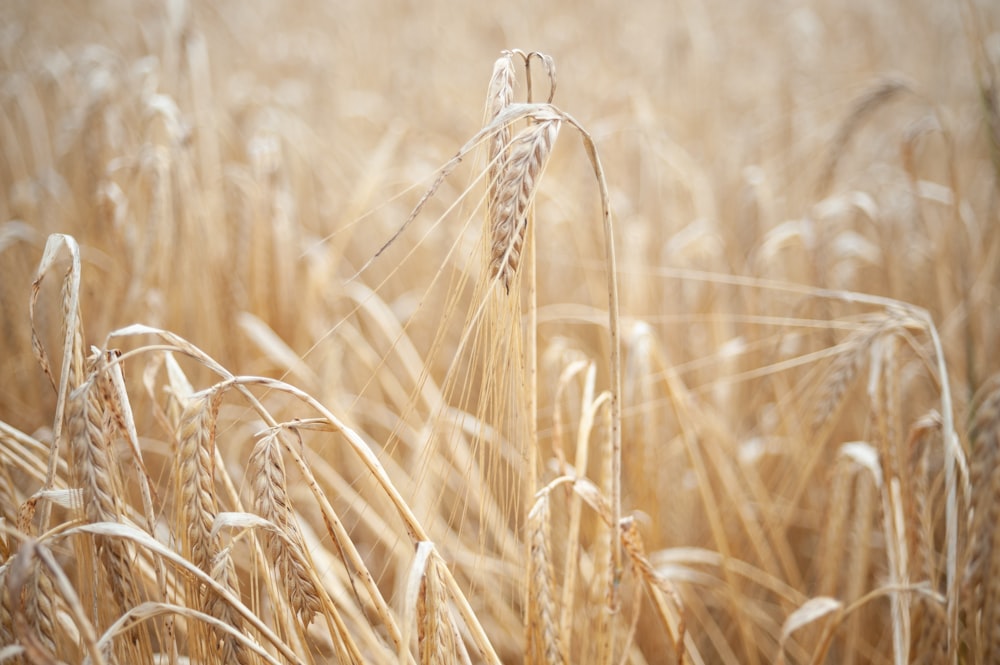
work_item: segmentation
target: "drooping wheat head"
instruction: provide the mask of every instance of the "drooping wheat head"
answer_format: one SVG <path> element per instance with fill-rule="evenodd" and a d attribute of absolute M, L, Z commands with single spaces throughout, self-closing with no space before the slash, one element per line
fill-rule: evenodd
<path fill-rule="evenodd" d="M 559 131 L 561 120 L 556 117 L 540 120 L 520 131 L 511 141 L 509 154 L 503 162 L 498 182 L 495 208 L 491 210 L 490 230 L 491 236 L 490 278 L 499 280 L 508 294 L 519 267 L 528 223 L 528 212 L 536 192 L 536 187 L 546 164 Z"/>
<path fill-rule="evenodd" d="M 286 476 L 276 430 L 262 437 L 255 447 L 250 459 L 250 467 L 253 471 L 253 493 L 255 510 L 275 526 L 276 532 L 266 531 L 263 536 L 267 553 L 272 563 L 275 576 L 287 592 L 291 606 L 303 625 L 307 626 L 321 609 L 321 602 L 308 572 L 309 564 L 305 558 L 301 534 L 292 510 L 287 492 Z"/>

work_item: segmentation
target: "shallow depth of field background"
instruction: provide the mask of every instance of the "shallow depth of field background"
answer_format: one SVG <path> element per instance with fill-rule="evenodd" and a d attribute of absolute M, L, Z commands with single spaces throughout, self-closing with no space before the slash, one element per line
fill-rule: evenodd
<path fill-rule="evenodd" d="M 907 600 L 911 661 L 936 663 L 945 624 L 945 496 L 940 432 L 941 376 L 930 338 L 909 310 L 847 294 L 882 296 L 927 311 L 940 336 L 957 433 L 973 468 L 977 453 L 968 434 L 974 396 L 1000 369 L 1000 207 L 1000 6 L 990 2 L 925 0 L 774 2 L 707 0 L 483 3 L 415 2 L 45 2 L 9 0 L 0 10 L 0 421 L 47 443 L 57 396 L 32 354 L 28 301 L 47 235 L 66 232 L 80 243 L 83 263 L 81 304 L 87 344 L 101 344 L 110 331 L 139 322 L 178 333 L 234 373 L 281 377 L 348 417 L 378 453 L 410 414 L 400 406 L 410 387 L 392 335 L 367 307 L 358 312 L 361 289 L 374 289 L 384 316 L 401 324 L 431 382 L 445 380 L 473 293 L 451 290 L 455 273 L 478 276 L 483 160 L 467 159 L 399 238 L 353 282 L 348 281 L 399 228 L 440 167 L 482 126 L 486 88 L 494 61 L 504 48 L 551 54 L 558 70 L 554 103 L 593 134 L 606 171 L 615 217 L 623 335 L 623 508 L 636 517 L 648 557 L 684 600 L 686 629 L 708 662 L 806 662 L 826 644 L 830 662 L 894 662 L 892 593 L 851 605 L 865 594 L 898 583 L 924 585 Z M 597 188 L 576 134 L 564 127 L 536 197 L 541 478 L 554 478 L 560 435 L 575 449 L 585 374 L 559 379 L 576 360 L 596 363 L 596 391 L 608 389 L 605 266 Z M 401 601 L 404 558 L 370 532 L 365 508 L 332 496 L 390 602 Z M 167 480 L 173 434 L 152 416 L 140 359 L 125 365 L 152 473 Z M 628 662 L 674 662 L 669 638 L 630 586 L 626 609 L 638 617 Z M 58 270 L 42 285 L 35 324 L 57 367 L 62 334 Z M 505 661 L 521 660 L 520 605 L 502 610 L 476 607 Z M 219 428 L 233 443 L 219 450 L 239 480 L 257 430 L 234 405 Z M 600 610 L 589 609 L 584 566 L 574 600 L 569 662 L 594 662 L 586 628 Z M 899 501 L 907 523 L 907 580 L 892 580 L 885 507 Z M 834 598 L 846 613 L 790 627 L 786 619 L 810 598 Z M 18 476 L 13 453 L 0 449 L 17 504 L 39 489 L 37 480 Z M 967 498 L 960 497 L 960 566 L 971 561 Z M 308 444 L 334 468 L 344 452 L 317 436 Z M 559 534 L 568 520 L 553 503 L 556 578 L 563 565 Z M 216 380 L 195 364 L 185 367 L 196 390 Z M 362 494 L 370 489 L 355 463 L 345 476 Z M 882 485 L 872 483 L 868 451 L 881 463 Z M 593 445 L 598 460 L 605 415 L 598 414 Z M 879 498 L 895 477 L 901 494 Z M 962 605 L 965 630 L 976 612 Z M 535 99 L 549 89 L 539 75 Z M 17 505 L 3 506 L 10 525 Z"/>

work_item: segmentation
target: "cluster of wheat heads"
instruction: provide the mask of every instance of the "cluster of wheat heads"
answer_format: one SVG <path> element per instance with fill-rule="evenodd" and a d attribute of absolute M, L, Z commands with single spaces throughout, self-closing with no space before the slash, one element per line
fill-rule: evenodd
<path fill-rule="evenodd" d="M 458 356 L 468 356 L 483 375 L 476 400 L 458 370 L 446 377 L 440 392 L 420 366 L 410 378 L 414 388 L 388 444 L 364 436 L 308 394 L 280 380 L 232 374 L 200 349 L 172 332 L 141 324 L 118 329 L 88 351 L 81 308 L 82 252 L 72 235 L 50 235 L 34 277 L 30 311 L 32 348 L 58 399 L 48 444 L 4 425 L 5 467 L 11 481 L 4 496 L 3 659 L 138 662 L 185 659 L 195 662 L 266 662 L 499 661 L 496 644 L 507 654 L 533 652 L 538 662 L 567 661 L 570 638 L 592 641 L 583 651 L 609 659 L 622 649 L 632 614 L 618 612 L 618 587 L 623 567 L 617 528 L 621 508 L 609 479 L 621 465 L 618 388 L 596 400 L 610 406 L 603 491 L 562 463 L 563 474 L 536 496 L 537 478 L 525 468 L 538 466 L 535 397 L 524 401 L 537 353 L 521 351 L 522 328 L 517 287 L 521 251 L 528 251 L 531 202 L 560 125 L 565 122 L 580 131 L 598 179 L 610 258 L 614 256 L 606 185 L 592 140 L 574 119 L 551 105 L 527 103 L 496 107 L 485 126 L 441 172 L 440 180 L 485 138 L 491 142 L 486 266 L 479 287 L 483 304 L 468 314 Z M 589 505 L 603 527 L 595 538 L 603 557 L 582 546 L 568 574 L 582 580 L 575 586 L 554 583 L 549 540 L 549 495 L 564 485 L 576 488 L 576 531 L 582 540 L 581 508 Z M 53 362 L 41 327 L 53 314 L 38 304 L 53 272 L 68 264 L 60 289 L 61 344 Z M 559 588 L 584 592 L 600 579 L 597 595 L 585 596 L 598 631 L 587 636 L 569 611 L 558 610 Z M 311 453 L 313 437 L 336 437 L 340 451 L 335 464 Z M 655 581 L 636 531 L 629 529 L 626 552 Z M 608 270 L 612 348 L 618 348 L 614 265 Z M 554 69 L 548 57 L 510 52 L 501 59 L 511 67 L 516 57 L 544 62 L 554 92 Z M 389 330 L 392 352 L 406 360 L 405 330 Z M 680 637 L 677 595 L 660 611 Z M 140 397 L 121 368 L 142 363 Z M 147 449 L 155 434 L 147 426 L 169 434 L 169 451 Z M 358 286 L 358 309 L 377 311 L 377 300 Z M 367 522 L 349 531 L 336 501 L 347 502 L 352 518 Z M 29 496 L 15 478 L 25 472 L 40 486 Z M 408 441 L 407 416 L 428 431 Z M 398 468 L 409 459 L 421 470 L 409 477 Z M 209 383 L 196 390 L 186 364 Z M 496 144 L 519 121 L 527 124 L 516 136 Z M 612 373 L 618 375 L 617 352 L 612 352 Z M 435 184 L 410 217 L 415 219 Z M 371 561 L 372 550 L 387 558 Z"/>
<path fill-rule="evenodd" d="M 547 56 L 510 51 L 499 58 L 489 83 L 485 126 L 443 170 L 412 218 L 476 147 L 485 144 L 485 232 L 473 267 L 439 272 L 445 310 L 426 351 L 411 339 L 423 334 L 382 299 L 382 285 L 364 270 L 344 287 L 352 317 L 335 331 L 351 351 L 337 370 L 363 377 L 355 413 L 345 407 L 269 325 L 247 315 L 230 317 L 263 351 L 309 390 L 272 378 L 234 375 L 189 341 L 151 325 L 120 328 L 92 350 L 83 329 L 81 250 L 70 236 L 54 235 L 44 245 L 32 295 L 31 344 L 57 399 L 49 430 L 29 435 L 3 423 L 1 656 L 28 662 L 617 662 L 990 662 L 997 654 L 993 538 L 997 399 L 985 390 L 967 437 L 955 421 L 945 355 L 928 313 L 902 302 L 766 279 L 686 272 L 685 288 L 737 292 L 751 312 L 707 321 L 771 326 L 778 335 L 740 336 L 717 356 L 737 358 L 730 375 L 775 399 L 748 398 L 741 414 L 760 409 L 759 438 L 736 428 L 723 390 L 709 399 L 692 378 L 698 369 L 672 364 L 666 340 L 651 323 L 636 315 L 619 328 L 609 196 L 594 142 L 574 119 L 550 103 L 515 102 L 514 87 L 542 69 L 553 92 L 555 67 Z M 117 160 L 115 176 L 100 183 L 98 202 L 81 194 L 80 211 L 122 227 L 130 209 L 149 213 L 154 234 L 135 259 L 137 283 L 159 284 L 170 270 L 172 234 L 206 226 L 201 207 L 171 193 L 174 187 L 217 211 L 219 158 L 200 106 L 191 114 L 202 129 L 191 136 L 171 98 L 152 95 L 138 112 L 103 89 L 82 114 L 85 126 L 114 104 L 150 123 L 151 147 L 134 166 Z M 593 310 L 558 314 L 596 329 L 597 342 L 584 351 L 568 337 L 538 336 L 532 205 L 559 134 L 569 127 L 581 137 L 598 188 L 609 296 Z M 229 174 L 251 217 L 268 207 L 270 242 L 244 237 L 254 287 L 288 274 L 274 266 L 297 257 L 287 240 L 289 185 L 264 127 L 245 173 Z M 839 159 L 862 119 L 906 88 L 891 81 L 863 95 L 834 141 L 822 187 L 829 195 Z M 753 257 L 770 270 L 780 252 L 807 245 L 805 222 L 772 229 Z M 812 214 L 833 226 L 848 213 L 878 217 L 871 199 L 833 193 Z M 949 199 L 914 176 L 913 188 L 927 215 L 960 215 L 957 187 Z M 77 148 L 99 163 L 115 145 L 98 128 Z M 69 256 L 60 305 L 42 300 Z M 183 306 L 196 317 L 211 298 L 192 295 Z M 446 375 L 433 373 L 431 355 L 454 358 Z M 203 55 L 194 39 L 184 55 L 190 63 Z M 323 277 L 343 280 L 342 272 L 324 265 Z M 293 315 L 273 303 L 272 321 Z M 31 233 L 8 226 L 5 241 Z M 385 279 L 406 279 L 407 263 Z M 748 347 L 763 362 L 747 368 Z"/>

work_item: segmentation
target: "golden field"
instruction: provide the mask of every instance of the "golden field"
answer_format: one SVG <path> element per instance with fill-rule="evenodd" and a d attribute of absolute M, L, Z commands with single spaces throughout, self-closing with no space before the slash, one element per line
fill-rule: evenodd
<path fill-rule="evenodd" d="M 286 2 L 6 1 L 0 11 L 0 663 L 990 663 L 1000 661 L 1000 466 L 1000 7 L 988 2 L 639 0 L 630 3 Z"/>

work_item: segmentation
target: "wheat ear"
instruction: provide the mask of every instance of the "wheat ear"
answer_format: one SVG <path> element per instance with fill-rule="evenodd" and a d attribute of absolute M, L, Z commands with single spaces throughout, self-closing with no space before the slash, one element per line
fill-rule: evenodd
<path fill-rule="evenodd" d="M 554 599 L 552 562 L 550 552 L 549 491 L 542 491 L 528 515 L 529 552 L 528 571 L 526 638 L 527 662 L 549 665 L 561 665 L 566 662 L 559 640 L 559 614 Z"/>
<path fill-rule="evenodd" d="M 515 78 L 515 72 L 512 52 L 505 50 L 495 63 L 492 75 L 488 87 L 486 107 L 486 125 L 492 123 L 504 109 L 512 103 Z M 500 173 L 511 137 L 510 124 L 501 124 L 493 133 L 488 142 L 488 196 L 489 208 L 493 209 L 497 196 Z"/>
<path fill-rule="evenodd" d="M 441 578 L 440 567 L 442 563 L 433 553 L 427 563 L 427 569 L 422 581 L 417 603 L 418 640 L 421 665 L 442 665 L 449 663 L 458 662 L 456 632 L 449 613 L 446 588 Z"/>
<path fill-rule="evenodd" d="M 254 472 L 253 489 L 255 511 L 275 525 L 281 534 L 266 532 L 264 538 L 267 553 L 273 564 L 276 575 L 288 593 L 290 603 L 303 625 L 308 625 L 316 614 L 321 611 L 322 604 L 308 573 L 308 563 L 303 552 L 301 534 L 294 518 L 286 488 L 286 477 L 277 435 L 278 430 L 274 430 L 258 442 L 250 458 L 250 468 Z"/>
<path fill-rule="evenodd" d="M 106 437 L 100 400 L 93 383 L 88 380 L 69 395 L 67 415 L 68 419 L 67 431 L 73 458 L 74 481 L 82 492 L 84 518 L 91 523 L 120 521 L 122 510 L 119 497 L 124 494 L 117 464 Z M 139 600 L 131 568 L 131 557 L 122 540 L 95 536 L 94 543 L 97 554 L 106 572 L 113 597 L 120 610 L 126 610 L 138 604 Z"/>
<path fill-rule="evenodd" d="M 528 220 L 528 210 L 534 198 L 538 182 L 550 155 L 561 124 L 559 116 L 549 116 L 538 120 L 519 132 L 510 143 L 510 154 L 503 160 L 497 187 L 495 207 L 491 209 L 490 230 L 491 243 L 490 262 L 490 278 L 500 280 L 508 294 L 519 266 Z"/>
<path fill-rule="evenodd" d="M 236 663 L 240 665 L 252 665 L 258 661 L 253 653 L 247 649 L 243 642 L 236 638 L 232 633 L 213 628 L 220 660 L 223 663 Z M 238 632 L 244 632 L 244 621 L 239 612 L 222 595 L 210 589 L 204 605 L 205 613 L 218 619 Z M 212 557 L 210 575 L 215 582 L 238 598 L 239 594 L 235 568 L 231 558 L 229 548 L 225 548 Z"/>
<path fill-rule="evenodd" d="M 178 446 L 176 460 L 176 467 L 178 514 L 178 525 L 182 532 L 182 550 L 187 558 L 203 571 L 209 572 L 212 547 L 211 528 L 217 511 L 213 487 L 212 447 L 214 446 L 216 430 L 216 418 L 220 397 L 217 392 L 212 396 L 195 396 L 185 405 L 178 431 Z"/>
<path fill-rule="evenodd" d="M 932 499 L 932 464 L 940 463 L 935 459 L 932 463 L 931 455 L 940 449 L 941 418 L 935 410 L 918 419 L 911 429 L 907 443 L 909 452 L 908 471 L 912 479 L 912 499 L 907 506 L 909 510 L 908 519 L 911 524 L 907 532 L 913 543 L 911 551 L 913 557 L 912 570 L 930 583 L 932 589 L 937 590 L 941 585 L 942 562 L 935 546 L 935 528 L 934 503 Z M 913 627 L 914 645 L 911 651 L 913 655 L 913 665 L 944 665 L 947 661 L 947 617 L 945 606 L 935 599 L 922 595 L 917 597 L 914 608 Z"/>
<path fill-rule="evenodd" d="M 680 665 L 685 661 L 685 646 L 686 628 L 682 610 L 683 606 L 680 596 L 672 583 L 657 572 L 650 562 L 646 554 L 640 533 L 633 517 L 622 519 L 621 530 L 621 538 L 624 549 L 643 583 L 656 611 L 656 615 L 671 638 L 674 646 L 676 662 Z"/>
<path fill-rule="evenodd" d="M 1000 656 L 1000 531 L 997 526 L 1000 515 L 1000 384 L 994 383 L 992 390 L 985 395 L 975 410 L 970 430 L 971 452 L 970 476 L 973 490 L 971 498 L 970 553 L 966 573 L 968 589 L 967 620 L 973 627 L 973 651 L 980 656 L 979 662 L 995 662 Z"/>

